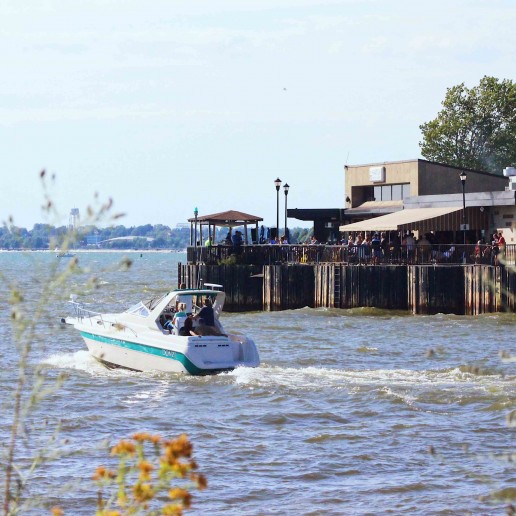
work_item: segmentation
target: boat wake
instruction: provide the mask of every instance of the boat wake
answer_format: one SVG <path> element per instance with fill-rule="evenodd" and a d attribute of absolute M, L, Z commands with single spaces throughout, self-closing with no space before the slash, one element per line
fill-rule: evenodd
<path fill-rule="evenodd" d="M 410 392 L 410 398 L 430 393 L 453 391 L 462 393 L 465 391 L 483 393 L 497 391 L 501 394 L 508 394 L 516 388 L 515 379 L 498 374 L 480 375 L 467 371 L 460 367 L 438 370 L 408 370 L 404 369 L 394 370 L 381 369 L 375 370 L 345 370 L 310 367 L 304 368 L 284 368 L 264 364 L 259 368 L 238 368 L 224 375 L 233 379 L 235 384 L 254 389 L 276 390 L 280 389 L 300 391 L 335 391 L 344 390 L 351 394 L 360 392 L 375 391 L 384 395 L 390 393 L 397 396 Z"/>
<path fill-rule="evenodd" d="M 81 350 L 73 353 L 64 353 L 52 355 L 44 360 L 41 364 L 55 368 L 81 371 L 93 376 L 115 376 L 131 374 L 136 375 L 137 373 L 122 369 L 111 370 L 104 366 L 91 356 L 87 350 Z"/>
<path fill-rule="evenodd" d="M 59 368 L 80 370 L 90 372 L 94 369 L 101 369 L 102 367 L 88 352 L 87 350 L 81 350 L 74 353 L 64 353 L 52 355 L 43 361 L 43 364 Z"/>
<path fill-rule="evenodd" d="M 208 376 L 198 376 L 152 371 L 143 373 L 120 369 L 108 369 L 99 363 L 85 350 L 72 353 L 55 354 L 42 362 L 51 367 L 80 371 L 96 377 L 105 377 L 157 380 L 164 385 L 176 382 L 197 385 L 211 384 L 215 389 L 217 384 L 232 385 L 238 389 L 253 391 L 257 394 L 264 392 L 282 396 L 302 396 L 317 392 L 324 399 L 346 396 L 370 396 L 388 403 L 403 403 L 413 410 L 442 413 L 443 408 L 452 404 L 484 403 L 488 399 L 505 406 L 507 400 L 513 398 L 516 390 L 516 378 L 497 373 L 479 374 L 462 366 L 454 368 L 431 370 L 389 369 L 363 370 L 347 370 L 312 367 L 297 368 L 274 366 L 266 363 L 257 368 L 239 367 L 232 371 Z"/>

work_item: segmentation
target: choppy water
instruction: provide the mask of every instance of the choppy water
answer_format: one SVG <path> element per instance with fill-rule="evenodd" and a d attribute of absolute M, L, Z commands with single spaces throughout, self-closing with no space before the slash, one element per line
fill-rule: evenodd
<path fill-rule="evenodd" d="M 490 492 L 516 485 L 515 465 L 506 458 L 514 449 L 514 429 L 507 427 L 506 416 L 515 405 L 515 363 L 500 356 L 501 349 L 515 354 L 516 315 L 498 314 L 473 318 L 445 315 L 423 317 L 373 310 L 319 310 L 307 309 L 272 313 L 224 314 L 225 327 L 252 335 L 258 345 L 263 366 L 210 377 L 194 377 L 106 370 L 90 358 L 78 332 L 42 323 L 31 361 L 44 365 L 49 376 L 65 371 L 69 376 L 63 387 L 40 405 L 36 415 L 28 420 L 30 435 L 27 447 L 40 442 L 61 419 L 61 438 L 67 439 L 67 457 L 38 469 L 31 482 L 31 493 L 43 493 L 50 504 L 60 503 L 68 514 L 94 514 L 96 492 L 90 480 L 95 467 L 106 462 L 106 451 L 98 446 L 105 438 L 112 442 L 142 429 L 169 437 L 186 432 L 194 443 L 196 459 L 208 478 L 209 488 L 195 496 L 192 514 L 224 514 L 247 515 L 272 514 L 503 514 L 504 503 L 484 500 Z M 130 254 L 134 264 L 127 272 L 113 266 L 124 255 L 115 253 L 79 254 L 79 263 L 97 275 L 96 288 L 86 283 L 87 274 L 70 278 L 61 288 L 62 292 L 80 292 L 81 299 L 104 311 L 130 306 L 144 292 L 165 291 L 177 284 L 177 262 L 186 256 L 169 253 Z M 57 260 L 52 253 L 17 254 L 0 252 L 0 271 L 23 287 L 31 299 L 39 298 L 47 282 L 44 275 L 49 266 L 66 267 L 65 259 Z M 0 390 L 4 403 L 16 377 L 16 351 L 11 341 L 6 300 L 2 294 L 1 348 L 2 370 Z M 65 303 L 54 303 L 49 310 L 52 322 L 64 313 Z M 81 483 L 64 494 L 58 489 L 70 479 Z M 9 429 L 9 418 L 2 417 L 0 432 L 3 442 Z"/>

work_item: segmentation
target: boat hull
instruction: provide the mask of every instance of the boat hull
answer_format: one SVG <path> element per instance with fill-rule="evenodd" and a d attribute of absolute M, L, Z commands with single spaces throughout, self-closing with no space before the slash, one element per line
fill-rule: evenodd
<path fill-rule="evenodd" d="M 215 374 L 226 371 L 230 371 L 239 366 L 258 367 L 259 359 L 254 343 L 249 340 L 242 342 L 233 341 L 229 338 L 215 337 L 184 337 L 164 336 L 171 341 L 165 344 L 154 343 L 150 344 L 127 338 L 103 335 L 89 331 L 81 330 L 81 334 L 91 355 L 96 359 L 110 367 L 120 367 L 136 371 L 157 371 L 195 375 Z"/>

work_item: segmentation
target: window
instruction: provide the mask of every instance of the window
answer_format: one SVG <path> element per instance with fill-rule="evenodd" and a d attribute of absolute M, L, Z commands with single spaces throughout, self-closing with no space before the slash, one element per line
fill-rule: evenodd
<path fill-rule="evenodd" d="M 392 185 L 384 185 L 386 186 L 382 186 L 381 199 L 383 201 L 388 201 L 392 200 Z"/>
<path fill-rule="evenodd" d="M 392 185 L 392 200 L 401 200 L 403 199 L 402 188 L 403 185 Z"/>
<path fill-rule="evenodd" d="M 390 185 L 374 186 L 374 200 L 379 201 L 390 201 L 392 200 L 397 201 L 402 200 L 410 195 L 410 184 L 393 184 L 395 185 Z"/>
<path fill-rule="evenodd" d="M 400 201 L 410 196 L 410 183 L 405 183 L 403 184 L 383 185 L 369 186 L 365 186 L 356 191 L 361 191 L 363 201 Z"/>

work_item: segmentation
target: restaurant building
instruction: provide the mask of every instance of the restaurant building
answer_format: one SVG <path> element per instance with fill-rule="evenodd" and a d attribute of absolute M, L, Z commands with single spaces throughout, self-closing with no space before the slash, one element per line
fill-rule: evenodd
<path fill-rule="evenodd" d="M 314 235 L 320 242 L 337 241 L 345 232 L 382 230 L 427 232 L 436 231 L 461 234 L 466 230 L 469 243 L 480 237 L 487 238 L 493 231 L 503 231 L 507 243 L 516 243 L 516 196 L 515 185 L 508 177 L 475 170 L 460 168 L 420 159 L 410 160 L 345 166 L 344 208 L 313 210 L 288 210 L 288 216 L 304 220 L 314 220 Z"/>

